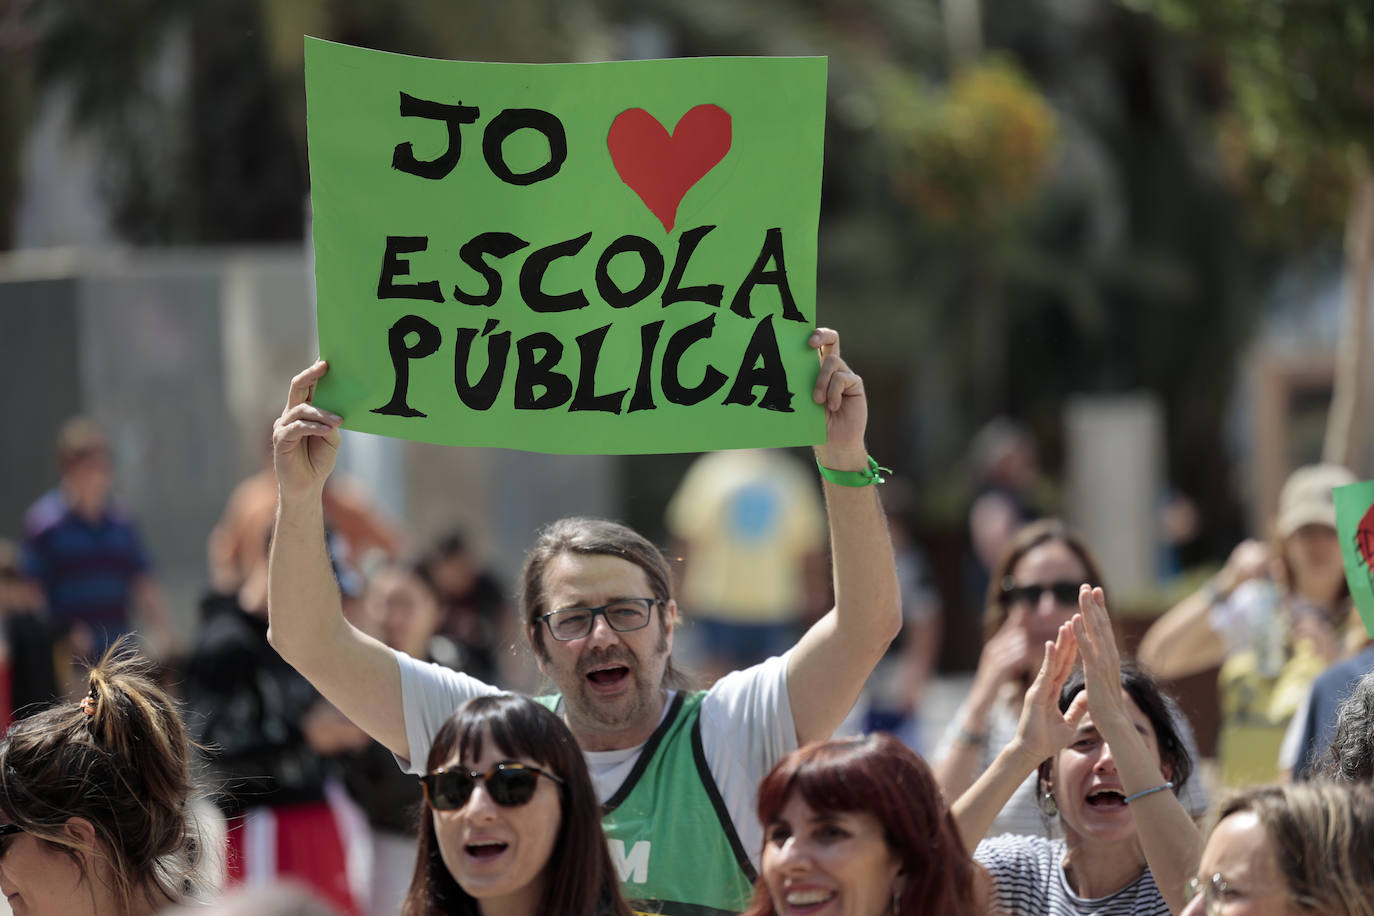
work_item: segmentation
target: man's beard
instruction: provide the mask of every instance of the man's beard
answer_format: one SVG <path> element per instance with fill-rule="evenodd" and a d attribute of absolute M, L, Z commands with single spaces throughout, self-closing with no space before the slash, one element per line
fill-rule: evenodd
<path fill-rule="evenodd" d="M 650 684 L 645 679 L 644 669 L 635 655 L 628 649 L 618 648 L 596 656 L 579 666 L 579 703 L 583 718 L 604 729 L 620 729 L 635 723 L 648 709 L 655 695 L 662 688 L 660 672 L 659 683 Z M 586 676 L 587 672 L 607 664 L 619 664 L 626 668 L 630 689 L 628 693 L 608 702 L 595 694 Z M 666 635 L 660 630 L 660 637 L 654 648 L 656 657 L 663 657 L 668 649 Z"/>

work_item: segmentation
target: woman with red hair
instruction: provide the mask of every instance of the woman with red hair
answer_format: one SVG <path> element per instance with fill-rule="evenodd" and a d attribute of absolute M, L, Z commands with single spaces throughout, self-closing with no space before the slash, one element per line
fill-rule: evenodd
<path fill-rule="evenodd" d="M 761 872 L 747 916 L 777 916 L 803 909 L 806 913 L 863 916 L 912 916 L 919 913 L 970 914 L 981 911 L 975 887 L 975 869 L 927 765 L 891 735 L 875 734 L 863 738 L 827 741 L 802 747 L 782 759 L 761 782 L 757 810 L 765 832 Z"/>

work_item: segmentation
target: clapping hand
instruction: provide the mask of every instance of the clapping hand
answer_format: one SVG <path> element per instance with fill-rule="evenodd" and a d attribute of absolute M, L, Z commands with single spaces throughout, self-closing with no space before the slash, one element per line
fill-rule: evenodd
<path fill-rule="evenodd" d="M 1055 641 L 1044 643 L 1044 657 L 1039 671 L 1024 700 L 1016 739 L 1028 757 L 1038 761 L 1053 755 L 1070 743 L 1087 708 L 1085 697 L 1080 693 L 1065 712 L 1059 709 L 1060 692 L 1073 669 L 1078 648 L 1073 621 L 1061 625 Z"/>
<path fill-rule="evenodd" d="M 1026 609 L 1018 604 L 1011 612 L 993 637 L 987 641 L 981 653 L 970 694 L 972 704 L 982 708 L 990 707 L 996 699 L 998 691 L 1005 682 L 1022 677 L 1030 667 L 1032 651 L 1041 647 L 1032 647 L 1025 623 L 1027 615 Z"/>
<path fill-rule="evenodd" d="M 1080 588 L 1079 601 L 1080 611 L 1070 621 L 1083 664 L 1087 707 L 1099 732 L 1110 741 L 1113 726 L 1119 725 L 1134 734 L 1134 728 L 1121 681 L 1121 660 L 1106 608 L 1104 590 L 1084 585 Z"/>

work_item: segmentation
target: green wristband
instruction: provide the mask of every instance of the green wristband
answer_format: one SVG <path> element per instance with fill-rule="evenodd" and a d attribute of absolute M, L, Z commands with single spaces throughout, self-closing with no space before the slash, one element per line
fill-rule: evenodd
<path fill-rule="evenodd" d="M 881 475 L 893 473 L 891 469 L 880 466 L 876 460 L 869 456 L 867 469 L 855 471 L 836 470 L 824 467 L 817 458 L 817 466 L 820 473 L 823 478 L 835 484 L 852 487 L 863 487 L 883 483 L 887 480 Z"/>

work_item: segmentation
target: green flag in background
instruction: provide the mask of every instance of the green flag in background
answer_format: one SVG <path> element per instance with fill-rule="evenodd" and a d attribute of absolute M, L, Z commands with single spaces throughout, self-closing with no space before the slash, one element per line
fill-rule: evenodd
<path fill-rule="evenodd" d="M 1374 480 L 1334 488 L 1333 492 L 1337 516 L 1337 531 L 1343 555 L 1345 572 L 1349 588 L 1367 632 L 1374 638 Z"/>
<path fill-rule="evenodd" d="M 425 441 L 563 453 L 646 453 L 810 444 L 824 439 L 824 412 L 810 400 L 819 360 L 805 342 L 816 323 L 815 275 L 826 75 L 826 60 L 726 58 L 545 65 L 471 63 L 406 57 L 306 38 L 306 81 L 320 351 L 331 366 L 316 395 L 317 403 L 342 415 L 349 429 Z"/>

